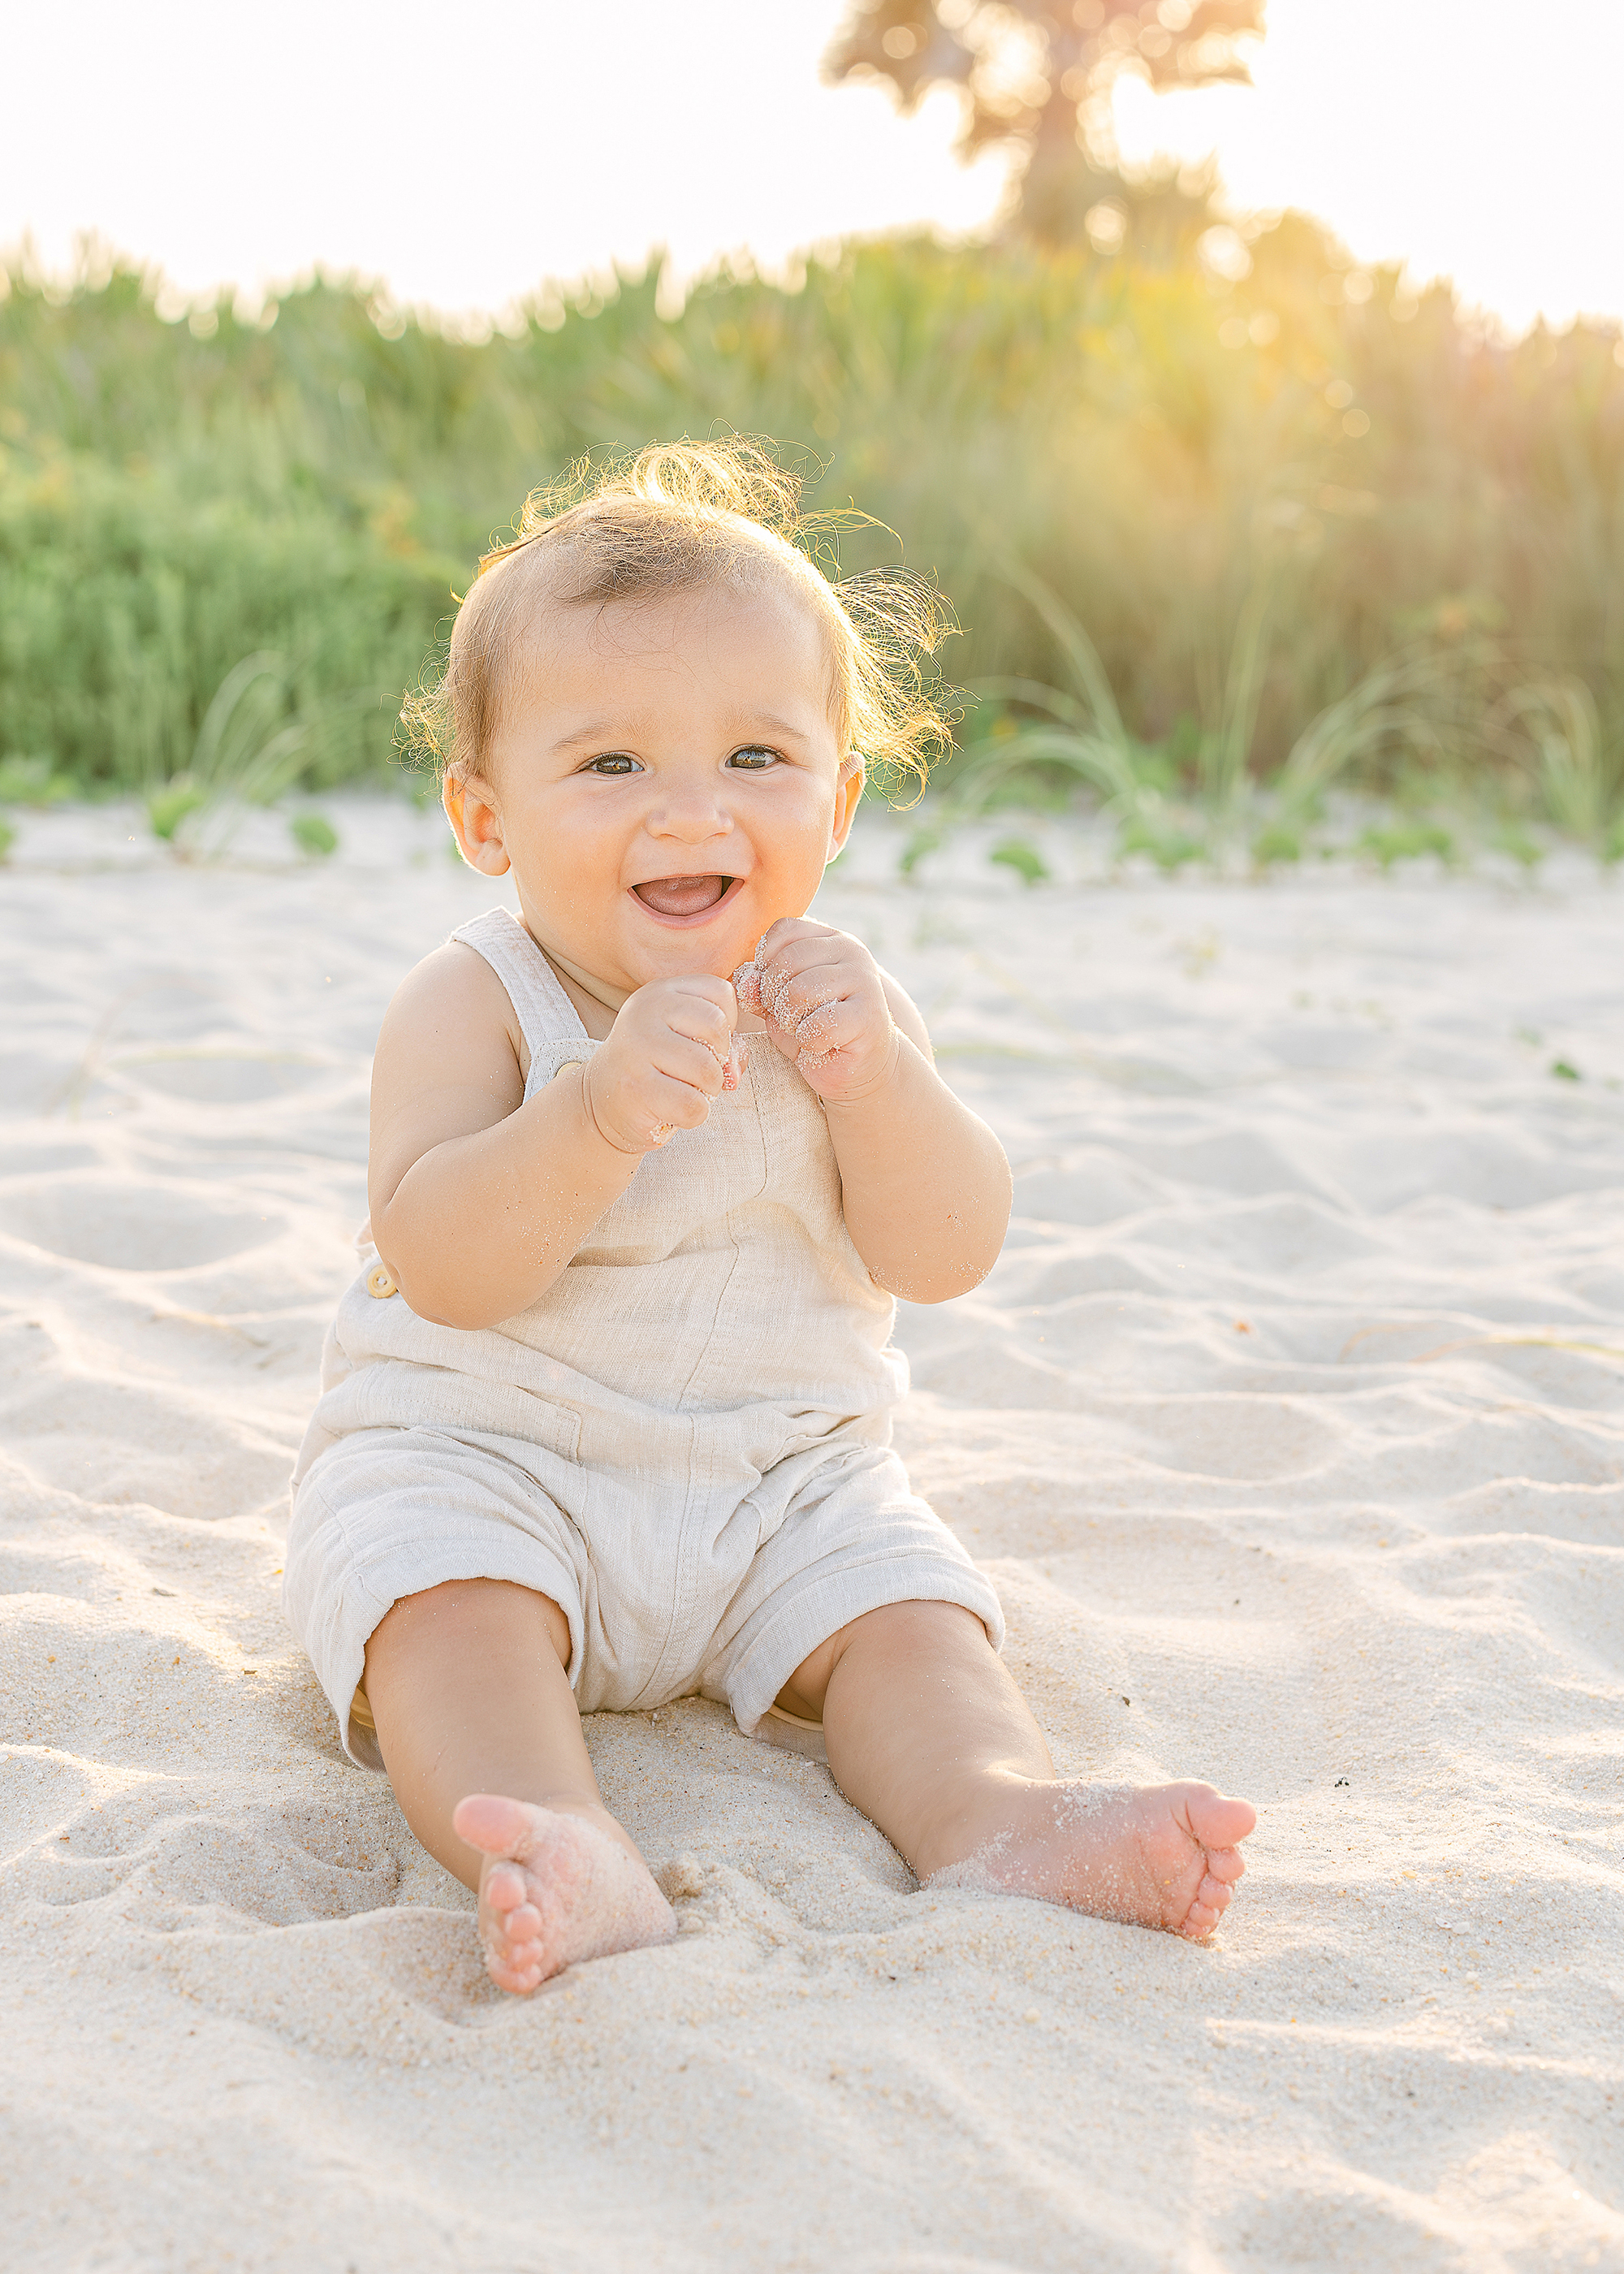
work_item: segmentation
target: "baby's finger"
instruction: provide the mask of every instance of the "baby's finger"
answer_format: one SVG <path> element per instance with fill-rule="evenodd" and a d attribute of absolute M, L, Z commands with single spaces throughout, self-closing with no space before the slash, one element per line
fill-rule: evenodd
<path fill-rule="evenodd" d="M 817 1005 L 794 1024 L 793 1034 L 797 1051 L 827 1053 L 859 1038 L 866 1022 L 855 1013 L 850 1003 L 836 1003 Z"/>
<path fill-rule="evenodd" d="M 807 927 L 780 936 L 769 949 L 764 943 L 757 952 L 755 967 L 761 971 L 773 967 L 790 978 L 816 965 L 854 960 L 867 965 L 871 960 L 862 944 L 852 936 L 830 927 Z"/>
<path fill-rule="evenodd" d="M 781 1023 L 789 1023 L 790 1013 L 812 1008 L 816 1003 L 849 991 L 876 977 L 871 960 L 856 943 L 838 933 L 831 933 L 816 939 L 793 941 L 759 971 L 759 987 L 763 1008 Z"/>
<path fill-rule="evenodd" d="M 760 989 L 763 1013 L 787 1029 L 801 1016 L 823 1001 L 834 999 L 845 990 L 837 968 L 824 965 L 798 975 L 785 970 L 779 964 L 769 965 L 761 975 Z"/>
<path fill-rule="evenodd" d="M 713 1047 L 707 1040 L 693 1040 L 673 1033 L 653 1051 L 652 1065 L 656 1073 L 695 1088 L 709 1098 L 722 1091 L 731 1053 L 728 1047 Z"/>
<path fill-rule="evenodd" d="M 803 1073 L 818 1067 L 840 1052 L 864 1047 L 871 1048 L 883 1041 L 883 1030 L 877 1030 L 857 1005 L 844 1003 L 816 1010 L 796 1028 L 793 1038 L 795 1062 Z"/>
<path fill-rule="evenodd" d="M 762 1010 L 759 975 L 754 962 L 740 966 L 732 975 L 732 983 L 737 1000 L 741 1006 L 759 1013 Z"/>
<path fill-rule="evenodd" d="M 877 1020 L 866 999 L 854 998 L 816 1010 L 798 1025 L 792 1042 L 784 1045 L 786 1051 L 793 1050 L 797 1069 L 807 1078 L 839 1058 L 846 1075 L 870 1083 L 896 1064 L 899 1038 L 897 1028 L 883 1006 Z"/>
<path fill-rule="evenodd" d="M 675 1129 L 702 1126 L 710 1113 L 709 1097 L 699 1085 L 708 1066 L 711 1095 L 721 1088 L 722 1074 L 714 1058 L 694 1045 L 686 1045 L 697 1063 L 690 1068 L 700 1079 L 690 1082 L 650 1065 L 630 1079 L 617 1081 L 599 1074 L 600 1058 L 595 1058 L 589 1065 L 586 1089 L 587 1105 L 601 1133 L 620 1149 L 635 1153 L 664 1144 Z"/>
<path fill-rule="evenodd" d="M 785 1031 L 793 1033 L 807 1018 L 838 1006 L 852 1006 L 857 1015 L 874 1014 L 874 990 L 868 987 L 863 973 L 824 968 L 808 972 L 780 990 L 773 1015 Z"/>
<path fill-rule="evenodd" d="M 755 959 L 757 968 L 776 960 L 794 943 L 824 939 L 838 940 L 846 937 L 832 927 L 803 917 L 778 919 L 767 930 L 757 943 Z"/>
<path fill-rule="evenodd" d="M 699 972 L 661 982 L 650 983 L 650 987 L 658 987 L 662 997 L 666 999 L 682 998 L 695 1001 L 706 1001 L 721 1009 L 731 1025 L 735 1009 L 731 980 L 707 972 Z"/>
<path fill-rule="evenodd" d="M 709 1116 L 710 1097 L 719 1094 L 722 1085 L 721 1070 L 708 1058 L 703 1062 L 709 1066 L 710 1084 L 708 1090 L 696 1081 L 654 1069 L 636 1090 L 637 1109 L 649 1116 L 651 1125 L 684 1128 L 702 1126 Z"/>
<path fill-rule="evenodd" d="M 719 1058 L 725 1058 L 736 1027 L 736 1013 L 732 1015 L 715 1001 L 694 996 L 679 996 L 665 1007 L 665 1024 L 668 1032 L 700 1044 Z"/>

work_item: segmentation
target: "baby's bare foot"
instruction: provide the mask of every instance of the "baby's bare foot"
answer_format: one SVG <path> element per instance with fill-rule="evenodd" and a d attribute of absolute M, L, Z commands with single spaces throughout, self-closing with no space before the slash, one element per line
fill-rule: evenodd
<path fill-rule="evenodd" d="M 675 1916 L 643 1862 L 606 1816 L 603 1826 L 588 1817 L 492 1796 L 472 1796 L 460 1803 L 452 1819 L 458 1835 L 485 1856 L 479 1887 L 479 1924 L 490 1975 L 500 1988 L 523 1993 L 574 1963 L 668 1940 L 675 1932 Z"/>
<path fill-rule="evenodd" d="M 1005 1892 L 1063 1904 L 1091 1915 L 1166 1930 L 1199 1941 L 1213 1932 L 1245 1867 L 1237 1845 L 1256 1826 L 1254 1808 L 1194 1781 L 1139 1788 L 1099 1788 L 1076 1782 L 1049 1783 L 1011 1779 L 1006 1801 L 992 1811 L 992 1826 L 977 1828 L 970 1851 L 929 1873 L 929 1885 Z"/>

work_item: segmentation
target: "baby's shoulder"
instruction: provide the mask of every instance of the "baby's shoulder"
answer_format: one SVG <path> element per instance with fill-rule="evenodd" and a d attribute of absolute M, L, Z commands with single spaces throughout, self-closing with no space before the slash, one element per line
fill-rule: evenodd
<path fill-rule="evenodd" d="M 501 1017 L 504 1005 L 512 1012 L 508 992 L 490 961 L 474 947 L 454 937 L 428 953 L 413 968 L 398 987 L 392 1005 L 410 1011 L 452 1008 Z"/>
<path fill-rule="evenodd" d="M 529 1050 L 508 992 L 489 961 L 473 947 L 453 938 L 424 957 L 400 983 L 386 1013 L 380 1041 L 406 1045 L 412 1052 L 450 1053 L 457 1058 L 498 1052 L 516 1060 L 522 1081 L 528 1073 Z"/>

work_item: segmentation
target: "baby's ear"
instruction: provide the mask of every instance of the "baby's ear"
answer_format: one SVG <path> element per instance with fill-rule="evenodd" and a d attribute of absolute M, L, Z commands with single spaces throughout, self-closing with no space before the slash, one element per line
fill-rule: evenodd
<path fill-rule="evenodd" d="M 826 856 L 826 863 L 844 849 L 856 810 L 863 793 L 866 778 L 866 762 L 859 752 L 848 752 L 842 760 L 838 782 L 834 812 L 831 823 L 830 851 Z"/>
<path fill-rule="evenodd" d="M 510 865 L 503 840 L 500 819 L 491 786 L 478 775 L 458 777 L 447 774 L 442 785 L 442 802 L 462 856 L 471 868 L 492 877 L 506 874 Z"/>

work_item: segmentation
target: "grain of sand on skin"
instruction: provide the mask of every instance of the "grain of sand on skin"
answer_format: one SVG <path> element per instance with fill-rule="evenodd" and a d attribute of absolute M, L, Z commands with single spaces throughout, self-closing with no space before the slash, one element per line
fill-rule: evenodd
<path fill-rule="evenodd" d="M 898 1435 L 921 1485 L 996 1575 L 1010 1614 L 1010 1656 L 1067 1773 L 1111 1784 L 1193 1774 L 1259 1802 L 1247 1879 L 1211 1946 L 912 1881 L 812 1761 L 745 1741 L 699 1701 L 590 1726 L 599 1776 L 676 1909 L 674 1943 L 597 1962 L 520 2000 L 485 1982 L 470 1898 L 416 1850 L 385 1786 L 350 1770 L 275 1606 L 286 1473 L 362 1197 L 369 1049 L 399 973 L 490 897 L 406 810 L 335 809 L 372 866 L 183 870 L 155 860 L 117 810 L 25 819 L 0 907 L 8 956 L 0 1160 L 5 1463 L 0 1968 L 8 1984 L 0 2220 L 22 2263 L 192 2267 L 330 2268 L 852 2269 L 1573 2268 L 1624 2263 L 1618 1578 L 1624 1565 L 1624 1289 L 1618 888 L 1576 877 L 1567 898 L 1481 883 L 1018 888 L 963 848 L 964 877 L 891 884 L 895 843 L 862 832 L 817 910 L 860 932 L 921 1001 L 951 1078 L 1002 1132 L 1017 1169 L 1016 1220 L 1003 1262 L 974 1297 L 901 1320 L 916 1382 Z M 1069 875 L 1090 841 L 1058 833 L 1045 855 Z"/>

